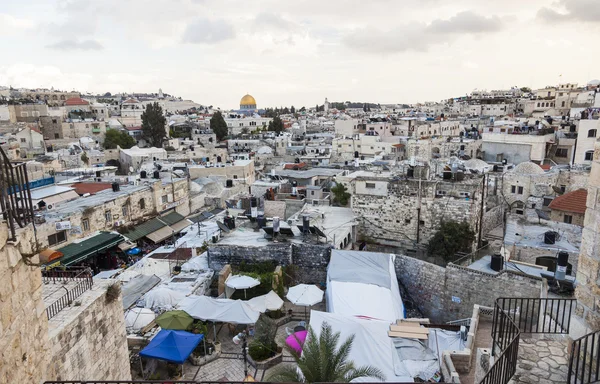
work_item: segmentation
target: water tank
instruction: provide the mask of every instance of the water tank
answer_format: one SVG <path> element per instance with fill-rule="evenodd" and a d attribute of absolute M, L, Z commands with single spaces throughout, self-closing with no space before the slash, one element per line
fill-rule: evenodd
<path fill-rule="evenodd" d="M 359 153 L 360 152 L 356 151 L 354 153 L 354 158 L 359 158 Z"/>
<path fill-rule="evenodd" d="M 407 173 L 407 177 L 409 178 L 413 178 L 414 176 L 414 169 L 412 168 L 408 168 Z"/>
<path fill-rule="evenodd" d="M 257 218 L 257 221 L 259 228 L 264 228 L 266 225 L 266 220 L 264 216 L 263 215 L 259 215 Z"/>
<path fill-rule="evenodd" d="M 113 192 L 116 192 L 120 190 L 120 186 L 117 182 L 113 182 L 112 184 L 112 188 Z"/>
<path fill-rule="evenodd" d="M 97 178 L 101 177 L 101 171 L 96 171 L 95 173 Z"/>
<path fill-rule="evenodd" d="M 557 265 L 555 273 L 555 278 L 558 280 L 564 280 L 567 272 L 568 264 L 568 259 L 569 255 L 568 253 L 564 251 L 559 251 L 558 256 Z"/>
<path fill-rule="evenodd" d="M 544 235 L 544 243 L 547 244 L 555 244 L 556 240 L 557 233 L 553 231 L 546 231 Z"/>
<path fill-rule="evenodd" d="M 310 217 L 307 215 L 303 215 L 302 220 L 303 218 L 303 224 L 302 229 L 303 227 L 303 233 L 305 234 L 309 233 L 310 229 Z"/>
<path fill-rule="evenodd" d="M 501 254 L 493 254 L 491 258 L 491 266 L 490 264 L 491 269 L 497 272 L 500 272 L 503 268 L 504 260 Z"/>
<path fill-rule="evenodd" d="M 160 172 L 158 171 L 154 171 L 153 174 L 153 178 L 155 179 L 159 179 L 160 177 Z"/>
<path fill-rule="evenodd" d="M 140 173 L 140 178 L 145 179 L 147 178 L 147 171 L 143 170 Z"/>
<path fill-rule="evenodd" d="M 213 243 L 217 243 L 218 241 L 218 236 L 212 236 L 212 241 Z"/>
<path fill-rule="evenodd" d="M 446 180 L 451 180 L 452 178 L 452 172 L 450 171 L 444 171 L 443 174 L 443 179 Z"/>
<path fill-rule="evenodd" d="M 233 180 L 231 179 L 227 179 L 226 182 L 226 187 L 228 188 L 232 188 L 233 186 Z"/>

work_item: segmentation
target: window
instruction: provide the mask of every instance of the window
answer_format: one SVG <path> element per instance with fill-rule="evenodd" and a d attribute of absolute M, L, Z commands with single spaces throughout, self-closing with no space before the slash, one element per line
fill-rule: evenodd
<path fill-rule="evenodd" d="M 561 185 L 560 187 L 561 193 L 565 193 L 566 189 L 566 185 Z"/>
<path fill-rule="evenodd" d="M 594 152 L 592 151 L 588 151 L 585 153 L 585 157 L 584 160 L 587 161 L 592 161 L 593 159 Z"/>
<path fill-rule="evenodd" d="M 52 123 L 55 124 L 57 124 L 57 119 L 52 119 Z"/>
<path fill-rule="evenodd" d="M 519 215 L 523 215 L 524 213 L 525 212 L 521 209 L 518 209 L 514 212 Z"/>
<path fill-rule="evenodd" d="M 128 214 L 128 207 L 129 206 L 126 205 L 122 206 L 122 213 L 123 217 L 126 217 Z"/>
<path fill-rule="evenodd" d="M 162 204 L 166 204 L 168 201 L 168 197 L 167 195 L 163 195 L 161 198 Z"/>
<path fill-rule="evenodd" d="M 407 224 L 407 225 L 411 223 L 411 219 L 405 219 L 405 224 Z"/>
<path fill-rule="evenodd" d="M 238 179 L 238 176 L 237 175 L 233 175 L 233 179 Z"/>
<path fill-rule="evenodd" d="M 59 134 L 57 133 L 54 134 L 55 139 L 59 139 Z"/>
<path fill-rule="evenodd" d="M 516 193 L 520 194 L 523 194 L 524 188 L 521 186 L 518 187 L 518 192 Z"/>
<path fill-rule="evenodd" d="M 543 206 L 547 207 L 553 200 L 552 198 L 544 198 L 543 202 Z"/>
<path fill-rule="evenodd" d="M 105 213 L 105 220 L 108 222 L 110 222 L 112 219 L 111 211 L 110 210 L 106 210 Z"/>
<path fill-rule="evenodd" d="M 375 183 L 366 183 L 365 186 L 366 188 L 371 189 L 375 189 L 376 186 Z"/>
<path fill-rule="evenodd" d="M 561 107 L 565 107 L 566 102 L 564 101 L 561 102 Z"/>
<path fill-rule="evenodd" d="M 568 155 L 568 148 L 557 148 L 555 156 L 557 157 L 566 158 Z"/>
<path fill-rule="evenodd" d="M 62 231 L 48 236 L 48 240 L 49 246 L 52 246 L 66 241 L 66 231 Z"/>
<path fill-rule="evenodd" d="M 588 138 L 591 138 L 596 137 L 597 131 L 596 129 L 591 129 L 589 130 L 588 131 Z"/>
<path fill-rule="evenodd" d="M 24 138 L 20 138 L 20 142 L 23 143 L 27 142 L 26 141 L 26 139 Z"/>
<path fill-rule="evenodd" d="M 139 200 L 139 208 L 143 210 L 144 208 L 145 210 L 145 201 L 143 198 Z"/>
<path fill-rule="evenodd" d="M 82 220 L 82 226 L 84 231 L 88 231 L 90 230 L 89 223 L 89 219 L 86 218 Z"/>
<path fill-rule="evenodd" d="M 571 215 L 567 215 L 565 214 L 563 218 L 564 223 L 566 223 L 571 224 L 572 222 L 572 217 Z"/>
<path fill-rule="evenodd" d="M 532 203 L 531 208 L 534 209 L 536 208 L 536 204 L 534 203 Z"/>
<path fill-rule="evenodd" d="M 314 195 L 314 191 L 311 191 L 311 195 L 315 196 Z"/>
<path fill-rule="evenodd" d="M 511 193 L 516 193 L 516 186 L 514 185 L 512 186 L 511 187 Z"/>
<path fill-rule="evenodd" d="M 420 220 L 419 223 L 421 225 L 425 225 L 425 221 L 424 220 Z"/>

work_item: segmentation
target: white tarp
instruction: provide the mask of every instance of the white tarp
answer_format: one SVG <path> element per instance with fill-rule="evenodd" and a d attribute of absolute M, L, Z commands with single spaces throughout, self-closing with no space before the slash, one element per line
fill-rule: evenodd
<path fill-rule="evenodd" d="M 195 271 L 203 271 L 209 269 L 207 259 L 207 252 L 204 252 L 202 255 L 194 257 L 190 259 L 181 266 L 182 271 L 186 272 Z"/>
<path fill-rule="evenodd" d="M 328 268 L 327 285 L 327 308 L 328 312 L 347 315 L 365 316 L 392 322 L 405 317 L 404 310 L 394 266 L 394 255 L 390 254 L 356 251 L 333 250 Z"/>
<path fill-rule="evenodd" d="M 339 344 L 350 336 L 354 336 L 354 341 L 347 360 L 353 361 L 356 367 L 369 365 L 380 369 L 385 377 L 385 382 L 413 382 L 413 377 L 408 375 L 402 375 L 403 366 L 392 342 L 392 338 L 388 337 L 389 322 L 380 320 L 360 318 L 317 311 L 312 310 L 310 317 L 310 326 L 319 338 L 322 323 L 326 322 L 331 326 L 333 331 L 340 333 Z M 366 378 L 362 381 L 371 382 L 379 380 L 372 378 Z"/>
<path fill-rule="evenodd" d="M 284 303 L 282 299 L 272 290 L 270 292 L 264 295 L 255 297 L 247 301 L 248 305 L 253 309 L 262 313 L 266 312 L 267 310 L 272 311 L 278 310 L 282 307 Z"/>
<path fill-rule="evenodd" d="M 321 302 L 324 294 L 323 291 L 314 285 L 302 284 L 297 285 L 289 288 L 286 298 L 292 303 L 296 305 L 303 306 L 311 306 Z"/>
<path fill-rule="evenodd" d="M 152 310 L 145 308 L 140 308 L 136 307 L 126 312 L 125 317 L 126 326 L 128 330 L 137 331 L 143 328 L 149 324 L 155 319 L 156 315 Z"/>
<path fill-rule="evenodd" d="M 143 297 L 144 303 L 145 308 L 160 309 L 170 310 L 174 307 L 186 297 L 186 293 L 184 292 L 174 290 L 164 287 L 160 286 L 155 288 L 150 291 Z"/>
<path fill-rule="evenodd" d="M 234 289 L 248 289 L 260 285 L 260 281 L 256 279 L 249 276 L 241 275 L 230 275 L 224 284 L 227 286 Z"/>
<path fill-rule="evenodd" d="M 178 308 L 185 311 L 194 318 L 206 321 L 235 323 L 236 324 L 255 324 L 259 317 L 260 312 L 254 310 L 245 302 L 241 300 L 219 299 L 206 296 L 194 296 L 185 297 L 179 304 Z"/>

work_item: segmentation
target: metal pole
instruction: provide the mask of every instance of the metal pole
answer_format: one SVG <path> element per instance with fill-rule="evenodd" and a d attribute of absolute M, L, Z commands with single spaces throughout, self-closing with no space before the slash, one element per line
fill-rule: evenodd
<path fill-rule="evenodd" d="M 243 335 L 242 351 L 244 360 L 244 377 L 245 379 L 248 375 L 247 362 L 246 348 L 247 350 L 247 342 L 245 332 Z"/>

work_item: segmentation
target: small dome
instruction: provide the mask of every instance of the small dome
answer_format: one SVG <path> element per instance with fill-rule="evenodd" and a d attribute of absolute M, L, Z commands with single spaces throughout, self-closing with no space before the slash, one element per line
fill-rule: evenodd
<path fill-rule="evenodd" d="M 541 174 L 545 172 L 539 165 L 532 162 L 525 162 L 518 164 L 513 170 L 513 172 L 523 174 Z"/>
<path fill-rule="evenodd" d="M 256 106 L 256 102 L 253 96 L 246 94 L 247 95 L 243 96 L 240 102 L 240 106 Z"/>
<path fill-rule="evenodd" d="M 595 79 L 590 81 L 589 81 L 587 85 L 590 86 L 596 86 L 600 85 L 600 80 Z"/>

